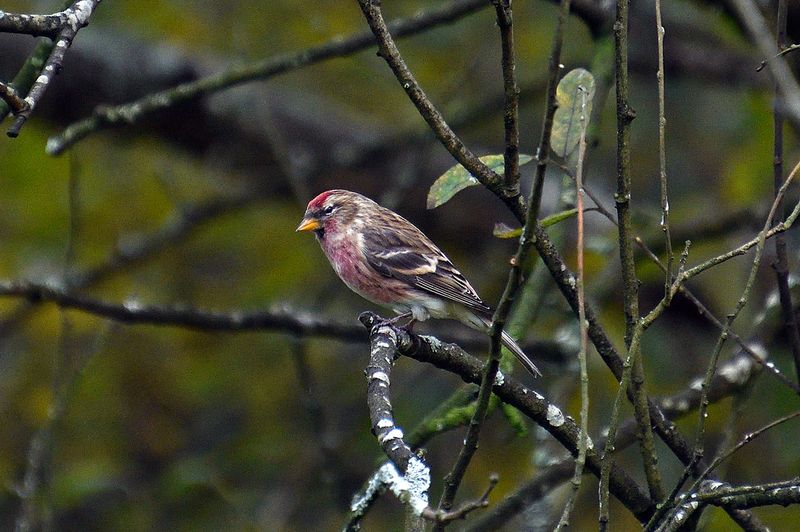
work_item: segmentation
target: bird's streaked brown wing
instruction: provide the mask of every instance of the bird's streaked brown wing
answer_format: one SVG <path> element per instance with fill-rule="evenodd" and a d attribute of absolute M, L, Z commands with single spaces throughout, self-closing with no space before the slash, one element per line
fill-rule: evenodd
<path fill-rule="evenodd" d="M 491 309 L 481 300 L 474 289 L 443 253 L 423 234 L 403 219 L 408 226 L 405 231 L 384 230 L 365 231 L 362 250 L 369 265 L 382 275 L 402 280 L 419 289 L 440 297 L 457 302 L 482 313 L 490 313 Z"/>

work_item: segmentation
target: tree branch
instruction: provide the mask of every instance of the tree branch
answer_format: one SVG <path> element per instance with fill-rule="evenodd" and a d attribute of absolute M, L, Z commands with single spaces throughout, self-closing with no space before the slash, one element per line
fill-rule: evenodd
<path fill-rule="evenodd" d="M 629 0 L 617 0 L 616 18 L 613 28 L 615 47 L 616 113 L 617 123 L 616 147 L 617 155 L 617 186 L 615 197 L 617 211 L 619 247 L 623 287 L 623 302 L 625 318 L 625 341 L 629 354 L 634 410 L 640 426 L 640 451 L 651 497 L 660 501 L 664 495 L 647 404 L 647 394 L 644 367 L 639 345 L 632 341 L 639 322 L 638 281 L 633 250 L 633 230 L 631 218 L 631 184 L 630 151 L 631 123 L 636 114 L 629 102 L 628 81 L 628 21 Z M 609 515 L 601 511 L 601 526 L 605 526 Z M 601 504 L 601 508 L 607 511 L 607 504 Z M 620 386 L 626 386 L 625 378 Z M 600 497 L 605 498 L 603 489 Z"/>
<path fill-rule="evenodd" d="M 782 108 L 795 125 L 800 124 L 800 86 L 782 55 L 776 55 L 775 39 L 771 33 L 762 14 L 752 0 L 727 0 L 728 4 L 732 7 L 748 31 L 763 57 L 771 59 L 766 63 L 772 75 L 774 82 L 779 88 L 784 104 Z"/>
<path fill-rule="evenodd" d="M 27 104 L 18 94 L 12 85 L 7 84 L 0 82 L 0 97 L 9 107 L 14 114 L 19 114 L 27 108 Z"/>
<path fill-rule="evenodd" d="M 379 54 L 387 63 L 410 99 L 436 136 L 452 156 L 477 179 L 507 205 L 511 212 L 521 219 L 525 210 L 525 202 L 519 191 L 505 189 L 503 178 L 494 172 L 469 150 L 447 124 L 441 114 L 431 102 L 405 63 L 383 18 L 379 0 L 358 0 L 363 14 L 378 42 Z"/>
<path fill-rule="evenodd" d="M 173 106 L 179 103 L 198 98 L 246 82 L 258 79 L 263 80 L 335 57 L 345 57 L 372 46 L 376 40 L 371 32 L 363 32 L 341 39 L 334 39 L 322 45 L 308 48 L 299 52 L 273 57 L 247 65 L 233 67 L 218 74 L 199 79 L 147 95 L 123 105 L 97 107 L 91 116 L 68 126 L 62 133 L 49 139 L 47 145 L 47 152 L 52 155 L 58 155 L 77 142 L 91 134 L 103 129 L 137 123 L 144 116 Z M 486 0 L 455 0 L 441 8 L 390 23 L 390 28 L 398 37 L 412 35 L 445 23 L 450 23 L 487 6 Z"/>
<path fill-rule="evenodd" d="M 497 22 L 500 31 L 502 55 L 502 72 L 504 84 L 504 109 L 503 113 L 505 134 L 504 168 L 505 188 L 511 191 L 515 190 L 519 193 L 519 126 L 518 122 L 519 114 L 519 95 L 520 91 L 516 79 L 512 8 L 510 0 L 491 0 L 495 7 Z"/>
<path fill-rule="evenodd" d="M 800 383 L 800 329 L 793 308 L 792 297 L 789 285 L 789 277 L 786 241 L 782 233 L 775 236 L 775 259 L 773 263 L 782 315 L 789 344 L 792 351 L 798 383 Z M 783 172 L 783 151 L 784 105 L 779 85 L 775 83 L 773 99 L 773 181 L 774 195 L 778 194 L 784 179 Z M 776 42 L 779 54 L 787 51 L 787 0 L 779 0 L 777 6 L 776 29 Z M 784 221 L 786 215 L 784 205 L 781 201 L 775 218 L 780 222 Z"/>
<path fill-rule="evenodd" d="M 42 68 L 40 76 L 35 81 L 24 99 L 25 108 L 19 111 L 14 122 L 8 131 L 9 137 L 16 137 L 41 98 L 54 77 L 61 69 L 66 52 L 79 30 L 86 25 L 93 12 L 100 0 L 79 0 L 69 8 L 55 15 L 45 16 L 12 15 L 3 13 L 0 17 L 0 32 L 5 21 L 9 27 L 24 30 L 35 30 L 38 22 L 38 29 L 46 29 L 55 40 L 55 44 Z M 46 34 L 27 31 L 20 32 L 41 35 Z M 22 22 L 27 21 L 27 25 Z"/>
<path fill-rule="evenodd" d="M 565 416 L 560 408 L 546 400 L 542 395 L 511 378 L 499 372 L 492 391 L 500 400 L 515 407 L 551 434 L 573 455 L 577 455 L 580 427 L 570 418 Z M 392 327 L 400 354 L 457 374 L 466 382 L 477 384 L 482 380 L 484 364 L 478 359 L 466 353 L 457 345 L 445 343 L 431 337 L 411 334 L 404 330 Z M 611 473 L 611 491 L 640 521 L 653 513 L 654 508 L 646 495 L 641 489 L 622 469 L 615 466 Z M 586 469 L 599 476 L 600 466 L 599 458 L 591 442 L 588 443 Z"/>

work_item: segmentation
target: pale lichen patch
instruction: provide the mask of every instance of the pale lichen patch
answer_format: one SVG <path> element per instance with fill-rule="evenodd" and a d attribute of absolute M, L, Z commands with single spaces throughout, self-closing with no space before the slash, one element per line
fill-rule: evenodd
<path fill-rule="evenodd" d="M 549 404 L 547 408 L 547 415 L 546 413 L 547 420 L 550 424 L 555 427 L 559 427 L 564 424 L 565 420 L 564 414 L 562 412 L 559 408 L 552 404 Z"/>

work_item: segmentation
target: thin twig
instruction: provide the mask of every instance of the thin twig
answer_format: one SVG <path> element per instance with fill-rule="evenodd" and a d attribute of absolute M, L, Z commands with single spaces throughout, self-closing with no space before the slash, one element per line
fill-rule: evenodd
<path fill-rule="evenodd" d="M 627 45 L 629 0 L 616 0 L 616 20 L 614 26 L 615 48 L 616 116 L 617 121 L 616 140 L 617 187 L 614 197 L 617 211 L 619 244 L 623 286 L 623 302 L 625 317 L 625 344 L 629 346 L 639 317 L 638 300 L 638 280 L 636 276 L 634 257 L 632 246 L 633 241 L 631 215 L 630 125 L 636 114 L 629 104 L 628 87 L 628 54 Z"/>
<path fill-rule="evenodd" d="M 575 277 L 551 241 L 547 232 L 537 226 L 535 233 L 536 239 L 534 244 L 544 264 L 573 312 L 577 317 L 578 310 Z M 624 362 L 600 323 L 592 306 L 586 304 L 586 315 L 589 337 L 601 358 L 619 382 L 623 377 Z M 682 463 L 687 464 L 692 460 L 691 446 L 674 424 L 667 419 L 656 403 L 648 398 L 648 406 L 652 423 L 660 438 Z M 727 513 L 738 522 L 755 523 L 755 519 L 749 512 L 736 510 Z M 615 466 L 612 463 L 611 468 L 613 472 Z"/>
<path fill-rule="evenodd" d="M 700 474 L 693 487 L 688 490 L 689 494 L 694 493 L 702 480 L 703 480 L 723 462 L 746 445 L 773 428 L 799 416 L 800 416 L 800 411 L 795 411 L 771 422 L 745 435 L 741 440 L 724 452 L 720 453 L 704 471 Z"/>
<path fill-rule="evenodd" d="M 800 385 L 791 381 L 771 362 L 767 361 L 762 353 L 758 353 L 737 334 L 733 331 L 729 331 L 729 337 L 735 341 L 749 356 L 772 376 L 800 396 Z M 718 329 L 722 330 L 723 324 L 694 294 L 684 282 L 679 288 L 679 292 L 688 299 L 697 309 L 698 313 Z M 598 211 L 613 224 L 617 224 L 615 217 L 592 190 L 584 184 L 584 190 L 594 203 Z M 640 236 L 636 236 L 635 241 L 648 258 L 665 274 L 667 270 L 666 266 Z M 790 226 L 781 226 L 768 231 L 768 238 L 786 230 Z"/>
<path fill-rule="evenodd" d="M 800 44 L 793 44 L 783 48 L 780 52 L 779 52 L 773 57 L 781 57 L 786 55 L 799 49 L 800 49 Z M 757 73 L 764 69 L 767 65 L 769 59 L 767 59 L 762 61 L 756 69 Z"/>
<path fill-rule="evenodd" d="M 27 104 L 19 95 L 12 85 L 0 82 L 0 97 L 9 107 L 14 114 L 19 114 L 27 108 Z"/>
<path fill-rule="evenodd" d="M 751 0 L 728 0 L 727 4 L 731 6 L 748 31 L 763 57 L 773 57 L 767 64 L 774 81 L 779 88 L 784 104 L 783 109 L 796 126 L 800 123 L 800 86 L 795 78 L 784 57 L 776 54 L 775 40 L 770 31 L 764 18 L 756 4 Z"/>
<path fill-rule="evenodd" d="M 444 487 L 438 506 L 440 511 L 449 511 L 453 505 L 457 492 L 477 448 L 481 430 L 489 408 L 492 387 L 499 370 L 501 354 L 501 337 L 519 282 L 522 257 L 530 251 L 520 245 L 511 268 L 506 287 L 493 317 L 489 333 L 490 337 L 490 351 L 475 405 L 475 409 L 462 446 L 451 470 L 444 478 Z M 510 2 L 494 2 L 502 43 L 502 65 L 505 95 L 504 114 L 505 133 L 504 178 L 503 186 L 506 190 L 501 194 L 494 190 L 498 197 L 519 197 L 519 165 L 518 92 L 514 70 L 515 56 L 512 23 L 512 13 Z M 441 530 L 443 526 L 437 526 L 435 530 Z M 490 184 L 484 183 L 491 190 Z"/>
<path fill-rule="evenodd" d="M 630 155 L 631 122 L 636 115 L 629 102 L 628 81 L 628 22 L 629 0 L 616 0 L 617 12 L 614 27 L 615 53 L 617 129 L 617 186 L 615 198 L 617 212 L 624 312 L 625 316 L 625 340 L 632 366 L 632 386 L 634 410 L 641 429 L 640 451 L 651 497 L 660 501 L 664 496 L 649 413 L 643 360 L 638 345 L 633 343 L 633 336 L 639 321 L 639 310 L 638 297 L 639 283 L 636 272 L 633 248 L 633 230 L 631 216 L 631 178 Z M 608 515 L 601 513 L 601 523 L 607 524 Z"/>
<path fill-rule="evenodd" d="M 583 174 L 584 160 L 586 152 L 586 135 L 587 129 L 586 102 L 587 94 L 583 87 L 579 85 L 578 90 L 581 97 L 580 126 L 580 133 L 575 177 L 577 218 L 577 241 L 576 246 L 577 264 L 578 315 L 580 335 L 580 348 L 578 354 L 580 370 L 580 393 L 581 397 L 580 420 L 581 434 L 579 444 L 579 449 L 572 479 L 572 490 L 563 511 L 556 530 L 562 530 L 569 525 L 569 518 L 580 488 L 585 464 L 588 435 L 589 393 L 589 381 L 587 364 L 588 348 L 588 334 L 586 321 L 585 300 L 584 237 L 584 203 Z"/>
<path fill-rule="evenodd" d="M 80 29 L 87 24 L 89 19 L 100 0 L 79 0 L 68 9 L 59 14 L 60 25 L 55 44 L 41 71 L 41 75 L 35 81 L 24 99 L 26 106 L 18 113 L 14 122 L 6 134 L 11 137 L 16 137 L 55 76 L 62 67 L 66 52 Z"/>
<path fill-rule="evenodd" d="M 691 268 L 687 269 L 682 273 L 683 281 L 684 282 L 718 265 L 731 259 L 744 254 L 754 247 L 757 247 L 760 240 L 760 235 L 723 254 L 711 258 Z M 799 201 L 784 221 L 777 224 L 766 232 L 765 238 L 770 238 L 777 234 L 784 232 L 791 228 L 800 213 L 800 203 Z"/>
<path fill-rule="evenodd" d="M 704 452 L 705 426 L 709 402 L 708 397 L 711 381 L 716 371 L 718 358 L 729 331 L 736 318 L 747 302 L 758 271 L 766 242 L 766 235 L 781 201 L 793 179 L 800 169 L 800 163 L 798 163 L 783 183 L 777 194 L 758 238 L 758 242 L 749 275 L 744 288 L 732 312 L 727 316 L 710 357 L 705 376 L 701 384 L 701 400 L 699 409 L 695 439 L 692 454 L 692 460 L 687 464 L 672 493 L 677 493 L 690 475 L 695 475 Z M 670 510 L 674 494 L 660 506 L 659 510 L 651 521 L 651 526 L 655 526 L 659 521 L 662 515 Z M 682 275 L 679 275 L 674 284 L 680 283 Z"/>
<path fill-rule="evenodd" d="M 561 71 L 563 67 L 561 63 L 561 52 L 563 47 L 565 26 L 570 10 L 571 0 L 561 0 L 559 16 L 553 36 L 548 65 L 548 77 L 545 95 L 545 112 L 542 122 L 541 136 L 535 152 L 536 166 L 529 200 L 528 215 L 527 219 L 537 221 L 540 211 L 545 177 L 550 155 L 551 139 L 556 103 L 556 94 Z"/>
<path fill-rule="evenodd" d="M 553 39 L 551 52 L 545 115 L 541 141 L 538 151 L 537 173 L 533 184 L 522 233 L 517 250 L 512 260 L 506 285 L 495 312 L 490 330 L 491 350 L 478 399 L 478 407 L 471 423 L 461 451 L 451 472 L 445 479 L 445 487 L 440 502 L 440 509 L 446 509 L 452 504 L 461 481 L 468 465 L 477 447 L 477 441 L 491 392 L 491 387 L 499 366 L 501 334 L 520 284 L 523 266 L 532 246 L 532 236 L 538 220 L 542 184 L 546 167 L 546 155 L 549 151 L 550 136 L 555 108 L 555 86 L 557 88 L 561 49 L 563 45 L 563 30 L 569 11 L 570 0 L 563 0 Z"/>
<path fill-rule="evenodd" d="M 505 187 L 510 191 L 515 191 L 519 194 L 519 126 L 518 122 L 519 108 L 519 95 L 520 91 L 516 80 L 513 24 L 511 0 L 491 0 L 495 7 L 498 26 L 500 30 L 502 54 L 502 71 L 504 83 L 504 108 L 503 112 L 505 133 L 504 168 Z"/>
<path fill-rule="evenodd" d="M 669 294 L 669 287 L 672 281 L 673 252 L 672 247 L 669 220 L 670 209 L 668 195 L 668 185 L 666 163 L 666 130 L 665 90 L 664 49 L 664 38 L 665 30 L 663 26 L 661 8 L 661 0 L 655 0 L 658 59 L 658 70 L 657 74 L 659 107 L 659 122 L 658 126 L 659 136 L 660 195 L 662 214 L 660 226 L 664 236 L 666 256 L 665 294 Z"/>
<path fill-rule="evenodd" d="M 789 277 L 787 251 L 787 244 L 783 234 L 775 236 L 775 257 L 773 268 L 775 272 L 781 310 L 788 341 L 792 351 L 798 383 L 800 383 L 800 330 L 794 310 L 791 292 L 789 286 Z M 774 145 L 773 150 L 773 184 L 776 196 L 783 181 L 783 152 L 784 106 L 777 82 L 774 89 L 773 112 Z M 776 29 L 776 38 L 778 50 L 782 52 L 786 50 L 787 40 L 787 0 L 779 0 L 777 6 Z M 785 219 L 785 209 L 782 201 L 777 210 L 776 217 L 780 223 Z"/>
<path fill-rule="evenodd" d="M 20 532 L 36 529 L 45 529 L 52 528 L 52 523 L 47 522 L 52 513 L 49 507 L 52 503 L 50 491 L 52 484 L 52 456 L 54 435 L 67 407 L 72 389 L 88 356 L 80 357 L 74 342 L 74 334 L 71 321 L 62 311 L 61 316 L 61 328 L 57 350 L 53 358 L 52 379 L 52 394 L 54 398 L 49 410 L 47 418 L 31 439 L 27 456 L 28 460 L 23 482 L 18 494 L 22 500 L 22 507 L 16 522 L 16 530 Z M 67 232 L 67 243 L 64 255 L 63 273 L 65 274 L 73 265 L 78 234 L 80 233 L 80 218 L 79 173 L 76 161 L 72 158 L 70 165 L 68 188 L 69 208 L 69 222 Z M 96 348 L 85 350 L 91 352 L 96 350 Z"/>
<path fill-rule="evenodd" d="M 708 401 L 707 397 L 711 380 L 716 370 L 718 357 L 733 322 L 747 303 L 750 292 L 754 284 L 766 243 L 766 236 L 775 215 L 789 186 L 800 169 L 800 163 L 798 163 L 777 191 L 771 208 L 759 237 L 749 275 L 741 295 L 738 300 L 732 313 L 727 316 L 723 329 L 719 336 L 708 365 L 708 370 L 701 386 L 701 399 L 694 453 L 697 460 L 703 455 L 703 441 Z"/>

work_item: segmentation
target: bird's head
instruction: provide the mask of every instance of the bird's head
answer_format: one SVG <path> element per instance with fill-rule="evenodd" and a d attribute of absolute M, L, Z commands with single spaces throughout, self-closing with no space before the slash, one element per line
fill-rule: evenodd
<path fill-rule="evenodd" d="M 360 211 L 366 204 L 370 204 L 374 202 L 359 194 L 344 190 L 330 190 L 320 194 L 309 202 L 303 218 L 295 231 L 314 231 L 318 237 L 323 237 L 325 233 L 335 231 L 348 225 L 357 219 Z"/>

